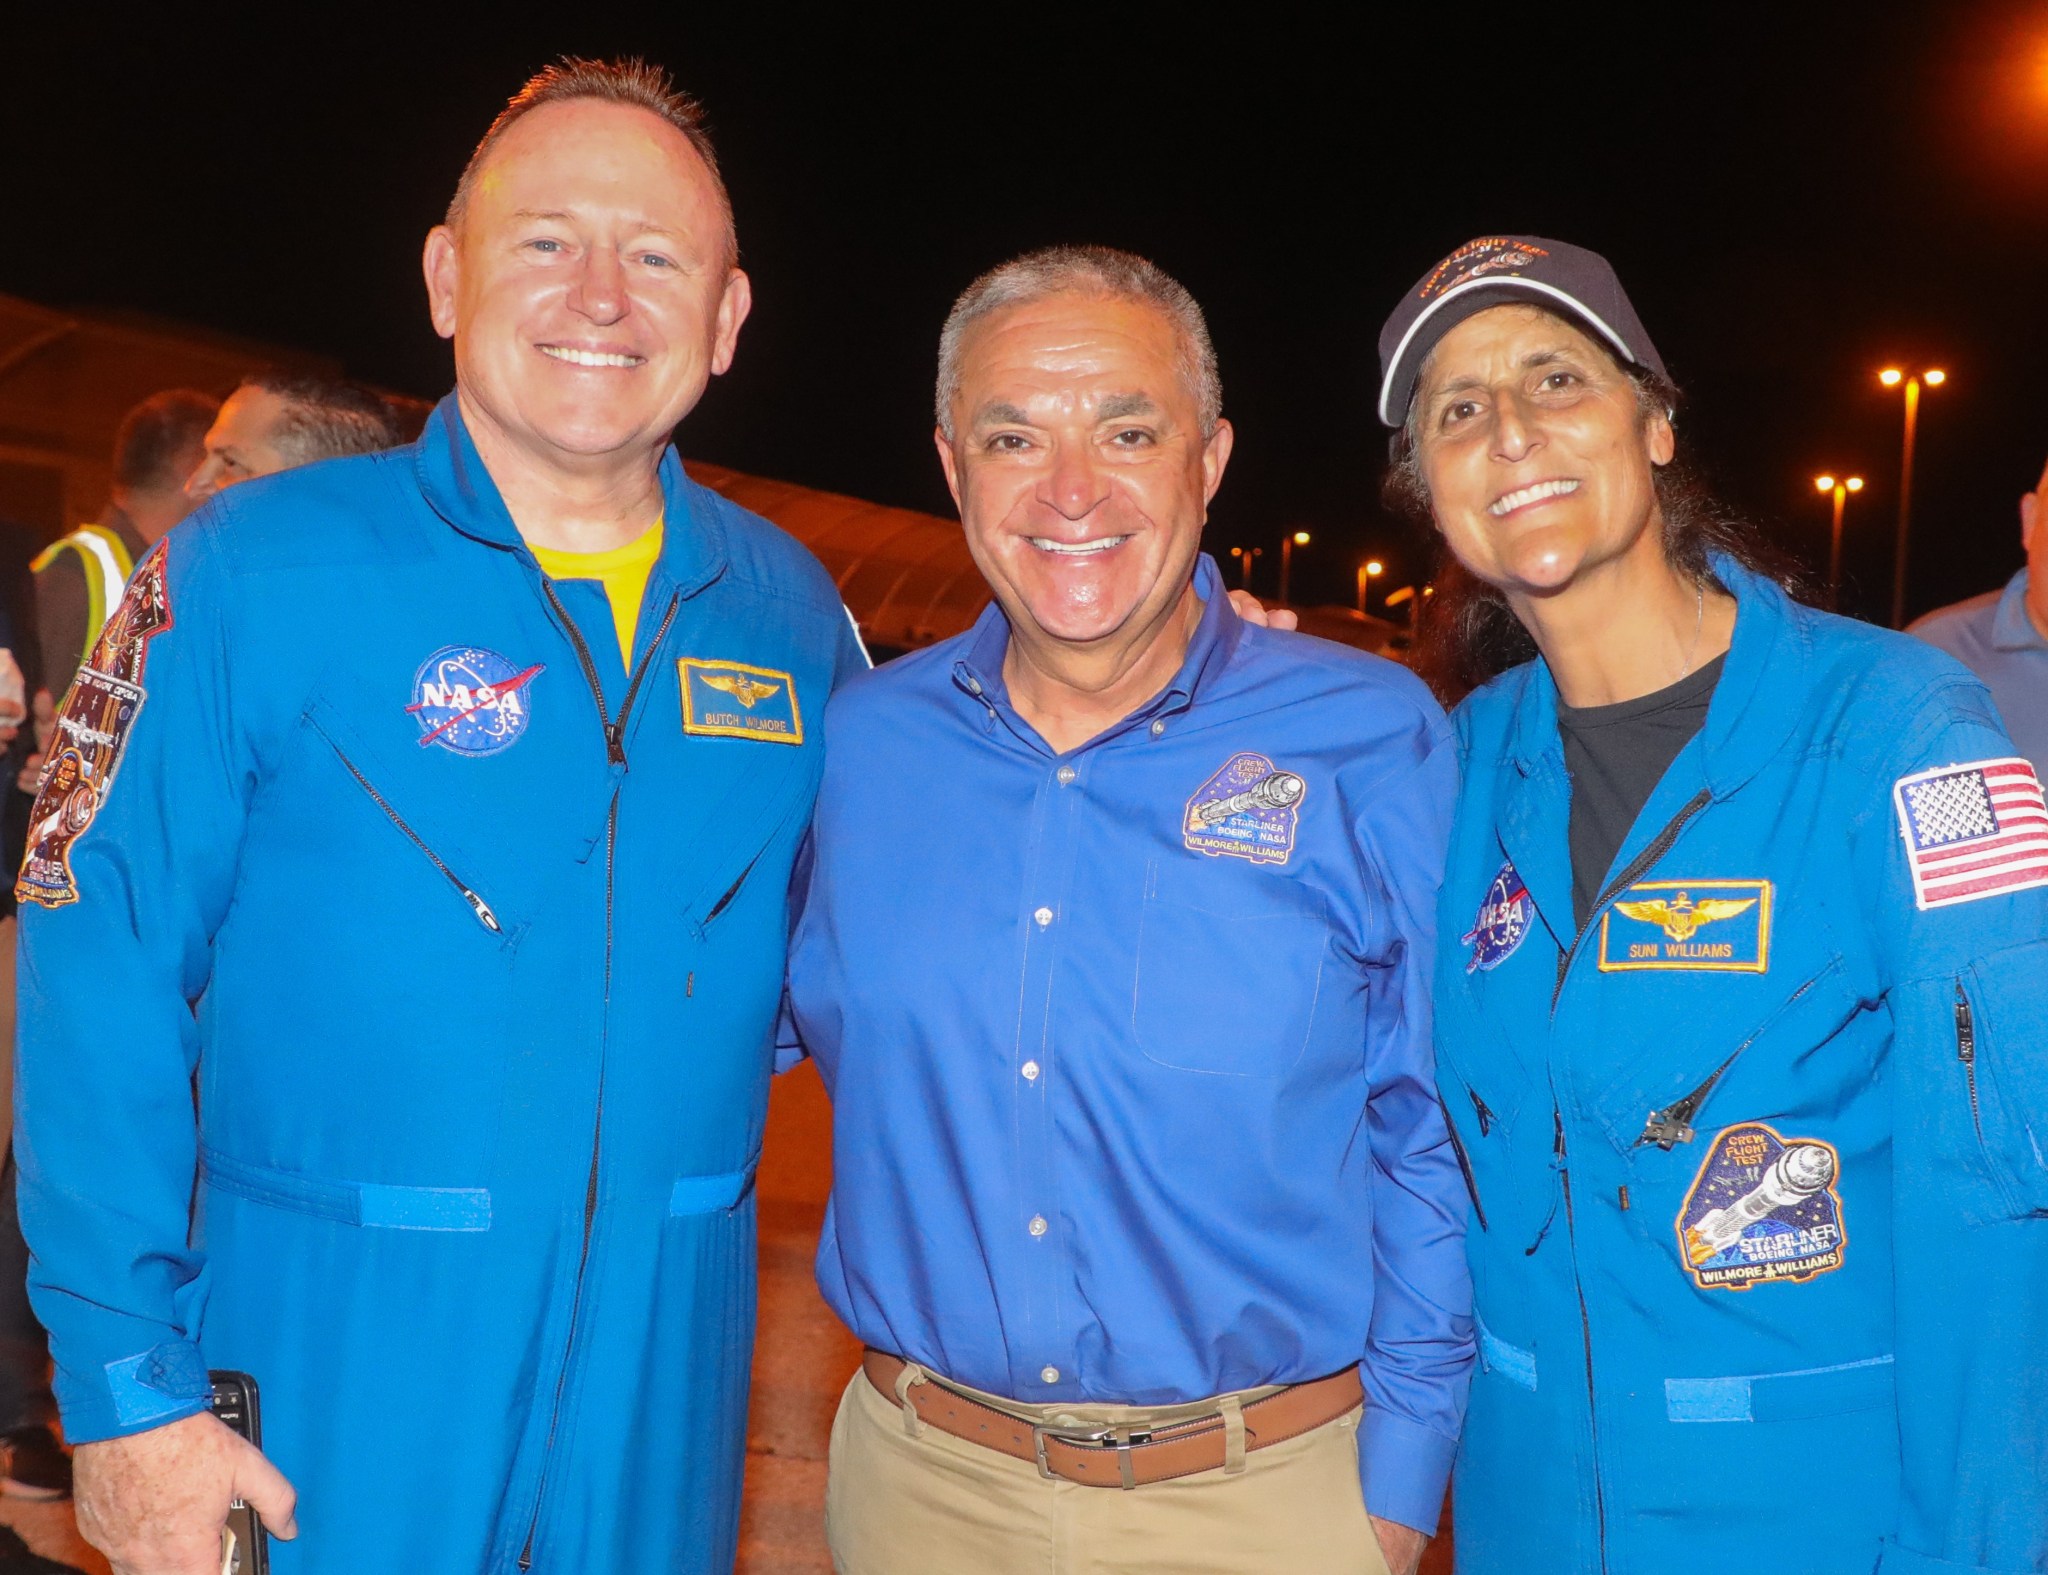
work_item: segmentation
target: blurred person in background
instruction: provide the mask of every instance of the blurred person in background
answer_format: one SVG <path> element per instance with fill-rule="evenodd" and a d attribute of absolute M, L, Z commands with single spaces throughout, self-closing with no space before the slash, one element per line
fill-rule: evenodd
<path fill-rule="evenodd" d="M 46 549 L 33 562 L 37 632 L 42 656 L 40 686 L 60 699 L 119 598 L 136 561 L 187 514 L 194 503 L 184 484 L 203 458 L 206 435 L 222 406 L 213 397 L 188 389 L 170 389 L 151 396 L 126 413 L 115 435 L 110 503 L 97 522 L 82 525 Z"/>
<path fill-rule="evenodd" d="M 1971 669 L 1987 686 L 2019 752 L 2031 761 L 2037 774 L 2048 775 L 2048 519 L 2043 519 L 2043 496 L 2048 493 L 2048 466 L 2044 469 L 2035 489 L 2020 498 L 2021 542 L 2026 562 L 2003 588 L 1931 611 L 1910 625 L 1907 631 L 1946 651 Z"/>
<path fill-rule="evenodd" d="M 264 370 L 248 375 L 222 405 L 204 440 L 204 455 L 185 481 L 185 490 L 194 505 L 237 483 L 323 460 L 376 452 L 410 440 L 404 415 L 392 399 L 353 381 L 314 373 Z"/>

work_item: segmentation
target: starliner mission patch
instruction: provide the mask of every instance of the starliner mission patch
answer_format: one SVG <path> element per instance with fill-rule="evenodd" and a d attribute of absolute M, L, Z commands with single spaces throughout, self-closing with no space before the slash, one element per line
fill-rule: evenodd
<path fill-rule="evenodd" d="M 1839 1176 L 1839 1155 L 1833 1145 L 1813 1139 L 1786 1139 L 1760 1122 L 1728 1127 L 1716 1137 L 1683 1204 L 1676 1225 L 1682 1263 L 1700 1289 L 1742 1290 L 1772 1280 L 1804 1281 L 1841 1267 L 1847 1247 L 1842 1203 L 1835 1186 Z"/>
<path fill-rule="evenodd" d="M 1240 857 L 1254 863 L 1286 864 L 1294 848 L 1306 782 L 1298 773 L 1279 769 L 1264 755 L 1247 752 L 1234 755 L 1196 791 L 1187 804 L 1183 824 L 1184 846 L 1203 855 Z"/>
<path fill-rule="evenodd" d="M 85 665 L 79 668 L 57 716 L 50 756 L 32 813 L 26 855 L 15 887 L 16 900 L 56 908 L 78 900 L 79 889 L 70 864 L 70 849 L 91 825 L 106 801 L 133 728 L 148 696 L 142 684 L 150 640 L 173 626 L 166 567 L 167 541 L 159 541 L 131 576 L 120 604 L 103 626 Z"/>

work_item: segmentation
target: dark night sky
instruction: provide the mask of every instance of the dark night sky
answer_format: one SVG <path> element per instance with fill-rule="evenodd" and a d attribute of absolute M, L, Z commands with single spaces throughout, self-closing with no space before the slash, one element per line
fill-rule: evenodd
<path fill-rule="evenodd" d="M 744 23 L 693 5 L 593 7 L 548 23 L 484 21 L 442 34 L 372 8 L 179 8 L 180 25 L 78 30 L 0 21 L 10 78 L 0 109 L 10 235 L 0 254 L 0 289 L 59 305 L 129 308 L 340 356 L 353 373 L 425 395 L 445 387 L 449 358 L 424 318 L 417 252 L 477 134 L 526 72 L 558 52 L 641 52 L 666 63 L 709 104 L 757 297 L 738 363 L 683 428 L 684 453 L 884 501 L 950 513 L 928 441 L 932 348 L 949 300 L 980 269 L 1037 243 L 1089 239 L 1147 252 L 1188 284 L 1209 311 L 1240 440 L 1208 540 L 1276 547 L 1282 529 L 1310 528 L 1297 591 L 1342 601 L 1367 549 L 1389 555 L 1397 585 L 1425 546 L 1384 521 L 1375 502 L 1384 445 L 1371 413 L 1376 330 L 1393 301 L 1436 257 L 1476 232 L 1528 232 L 1575 240 L 1612 257 L 1692 405 L 1681 429 L 1725 492 L 1810 562 L 1824 563 L 1826 512 L 1808 480 L 1819 468 L 1857 468 L 1872 484 L 1850 507 L 1851 608 L 1881 614 L 1888 604 L 1900 408 L 1872 375 L 1887 359 L 1917 356 L 1953 375 L 1924 405 L 1911 610 L 1988 588 L 2019 564 L 2016 501 L 2048 453 L 2048 398 L 2035 371 L 2048 344 L 2048 7 L 1952 3 L 1634 6 L 1623 25 L 1587 8 L 1431 7 L 1429 27 L 1326 22 L 1270 4 L 1219 15 L 1169 8 L 995 9 L 936 33 L 861 7 L 858 25 L 761 7 Z"/>

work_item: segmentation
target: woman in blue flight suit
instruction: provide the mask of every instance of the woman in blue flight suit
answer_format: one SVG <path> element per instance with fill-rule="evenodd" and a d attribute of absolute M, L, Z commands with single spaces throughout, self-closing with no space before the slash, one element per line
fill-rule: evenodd
<path fill-rule="evenodd" d="M 1467 1572 L 1754 1570 L 1899 1575 L 2048 1568 L 2048 1061 L 2048 809 L 1976 679 L 1918 642 L 1799 606 L 1766 571 L 1763 553 L 1675 465 L 1674 390 L 1611 269 L 1592 253 L 1537 238 L 1488 237 L 1452 254 L 1405 299 L 1382 334 L 1382 419 L 1396 430 L 1390 491 L 1431 519 L 1454 559 L 1433 607 L 1437 665 L 1481 685 L 1456 714 L 1467 773 L 1443 891 L 1437 1013 L 1440 1084 L 1474 1197 L 1469 1243 L 1482 1348 L 1454 1492 L 1458 1567 Z"/>

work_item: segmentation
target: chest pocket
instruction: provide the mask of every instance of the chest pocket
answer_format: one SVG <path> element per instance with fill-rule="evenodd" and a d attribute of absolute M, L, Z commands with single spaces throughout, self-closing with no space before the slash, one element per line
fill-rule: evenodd
<path fill-rule="evenodd" d="M 1175 859 L 1170 856 L 1149 862 L 1137 937 L 1131 1025 L 1133 1041 L 1146 1060 L 1177 1070 L 1244 1077 L 1281 1078 L 1299 1062 L 1312 1036 L 1331 950 L 1329 914 L 1321 894 L 1292 880 L 1244 867 L 1237 860 Z"/>

